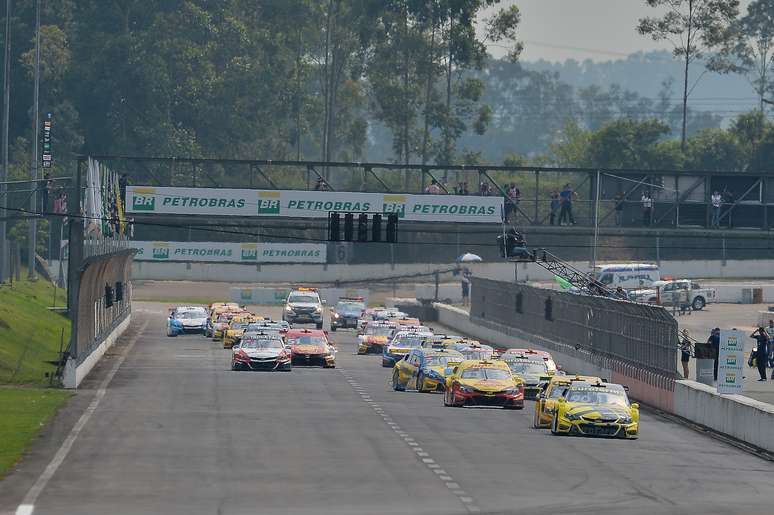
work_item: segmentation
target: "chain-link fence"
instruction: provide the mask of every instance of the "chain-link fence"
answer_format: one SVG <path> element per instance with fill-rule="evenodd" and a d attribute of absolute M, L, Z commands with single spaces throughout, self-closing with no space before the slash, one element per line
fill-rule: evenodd
<path fill-rule="evenodd" d="M 543 341 L 551 341 L 587 354 L 607 357 L 673 376 L 676 370 L 677 336 L 677 322 L 664 308 L 660 307 L 605 298 L 580 295 L 510 283 L 474 278 L 471 290 L 471 320 L 486 326 L 488 322 L 538 336 Z"/>

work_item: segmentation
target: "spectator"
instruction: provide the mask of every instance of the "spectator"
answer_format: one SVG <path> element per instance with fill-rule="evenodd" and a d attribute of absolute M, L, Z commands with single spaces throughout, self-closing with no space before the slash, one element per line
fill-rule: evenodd
<path fill-rule="evenodd" d="M 472 275 L 469 269 L 465 268 L 463 271 L 461 278 L 462 299 L 463 305 L 467 306 L 469 303 L 470 283 L 470 279 Z"/>
<path fill-rule="evenodd" d="M 550 221 L 550 225 L 555 225 L 557 213 L 560 208 L 560 198 L 558 190 L 554 190 L 549 194 L 550 202 L 550 215 L 549 219 Z"/>
<path fill-rule="evenodd" d="M 126 189 L 129 182 L 128 175 L 125 173 L 120 176 L 119 181 L 119 187 L 121 202 L 122 206 L 126 206 Z"/>
<path fill-rule="evenodd" d="M 720 338 L 720 328 L 717 327 L 712 330 L 710 339 L 708 342 L 712 349 L 712 356 L 714 360 L 714 379 L 717 380 L 719 358 Z"/>
<path fill-rule="evenodd" d="M 622 226 L 622 218 L 624 206 L 625 199 L 625 195 L 620 190 L 614 198 L 615 204 L 614 210 L 615 224 L 617 226 Z"/>
<path fill-rule="evenodd" d="M 768 359 L 769 345 L 770 338 L 764 327 L 760 327 L 749 336 L 757 341 L 757 345 L 755 349 L 755 355 L 756 363 L 760 377 L 759 381 L 766 381 L 766 371 Z"/>
<path fill-rule="evenodd" d="M 455 188 L 455 194 L 460 195 L 468 195 L 469 193 L 468 189 L 467 182 L 458 182 L 457 186 Z"/>
<path fill-rule="evenodd" d="M 712 216 L 711 227 L 715 228 L 719 228 L 720 222 L 720 217 L 722 198 L 718 191 L 714 191 L 711 197 L 712 211 Z"/>
<path fill-rule="evenodd" d="M 519 188 L 512 182 L 509 186 L 506 192 L 507 193 L 506 206 L 506 222 L 516 224 L 518 206 L 521 194 Z"/>
<path fill-rule="evenodd" d="M 625 290 L 624 290 L 622 286 L 618 286 L 616 289 L 615 293 L 615 297 L 621 300 L 628 300 L 628 297 Z"/>
<path fill-rule="evenodd" d="M 323 177 L 319 177 L 315 185 L 315 191 L 327 191 L 328 187 L 327 183 Z"/>
<path fill-rule="evenodd" d="M 682 332 L 682 338 L 680 342 L 681 360 L 683 371 L 684 379 L 688 379 L 689 375 L 689 363 L 692 345 L 690 339 L 688 330 L 684 329 Z"/>
<path fill-rule="evenodd" d="M 441 193 L 441 189 L 438 183 L 435 179 L 432 179 L 430 184 L 425 189 L 425 193 L 430 194 L 439 194 Z"/>
<path fill-rule="evenodd" d="M 766 329 L 767 334 L 769 334 L 770 338 L 769 342 L 768 365 L 772 370 L 771 379 L 774 379 L 774 320 L 770 319 L 768 326 Z"/>
<path fill-rule="evenodd" d="M 650 226 L 652 221 L 653 203 L 650 192 L 644 191 L 641 199 L 643 215 L 643 226 Z"/>
<path fill-rule="evenodd" d="M 491 189 L 488 183 L 486 182 L 481 182 L 480 185 L 480 189 L 479 191 L 481 196 L 490 196 L 491 194 Z"/>
<path fill-rule="evenodd" d="M 572 188 L 568 182 L 564 187 L 560 194 L 560 208 L 559 225 L 561 226 L 566 219 L 570 225 L 575 225 L 572 209 L 572 201 L 577 195 L 572 189 Z"/>

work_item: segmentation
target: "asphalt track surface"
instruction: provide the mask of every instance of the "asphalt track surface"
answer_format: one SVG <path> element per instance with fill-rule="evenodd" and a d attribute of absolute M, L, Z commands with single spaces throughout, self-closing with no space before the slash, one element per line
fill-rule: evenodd
<path fill-rule="evenodd" d="M 33 514 L 248 514 L 307 515 L 520 513 L 710 514 L 765 513 L 771 511 L 774 464 L 655 415 L 643 413 L 640 440 L 626 441 L 550 436 L 550 432 L 531 428 L 532 402 L 522 411 L 445 408 L 440 395 L 392 391 L 388 385 L 390 371 L 381 367 L 380 356 L 355 356 L 353 331 L 332 333 L 339 347 L 336 370 L 296 367 L 291 373 L 231 372 L 228 352 L 199 335 L 164 337 L 165 304 L 139 304 L 134 311 L 135 345 L 120 344 L 107 363 L 128 350 L 100 402 L 32 506 Z M 0 513 L 16 513 L 17 507 L 45 468 L 93 394 L 87 386 L 61 414 L 14 473 L 0 483 Z"/>

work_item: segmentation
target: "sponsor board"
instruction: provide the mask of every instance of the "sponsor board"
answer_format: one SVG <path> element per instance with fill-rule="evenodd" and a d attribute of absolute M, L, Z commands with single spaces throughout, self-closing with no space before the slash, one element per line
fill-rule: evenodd
<path fill-rule="evenodd" d="M 291 243 L 231 243 L 209 242 L 169 242 L 129 241 L 130 246 L 137 249 L 135 260 L 144 261 L 222 262 L 241 263 L 326 263 L 327 246 L 323 244 Z"/>
<path fill-rule="evenodd" d="M 400 219 L 411 221 L 429 221 L 499 223 L 502 219 L 503 201 L 501 197 L 442 195 L 425 195 L 285 190 L 259 190 L 128 186 L 127 191 L 128 212 L 139 214 L 147 213 L 217 216 L 262 216 L 304 218 L 326 218 L 329 212 L 374 213 L 397 213 Z"/>
<path fill-rule="evenodd" d="M 718 359 L 718 370 L 717 393 L 722 394 L 741 394 L 743 389 L 744 357 L 744 343 L 747 336 L 744 332 L 736 330 L 721 330 L 720 335 L 720 343 Z"/>

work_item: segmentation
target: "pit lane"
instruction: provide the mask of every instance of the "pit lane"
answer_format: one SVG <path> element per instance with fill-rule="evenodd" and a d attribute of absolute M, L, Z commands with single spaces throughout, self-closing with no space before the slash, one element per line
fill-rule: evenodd
<path fill-rule="evenodd" d="M 441 395 L 392 391 L 388 384 L 391 370 L 382 368 L 380 355 L 356 356 L 353 330 L 340 330 L 330 335 L 338 343 L 337 370 L 297 367 L 290 373 L 230 371 L 229 351 L 196 334 L 169 338 L 163 335 L 167 304 L 136 303 L 133 327 L 149 322 L 116 374 L 99 406 L 35 504 L 34 514 L 168 513 L 173 514 L 425 514 L 585 512 L 590 513 L 757 513 L 769 507 L 773 465 L 719 441 L 644 412 L 639 441 L 560 437 L 531 428 L 533 402 L 527 400 L 524 411 L 444 408 Z M 11 514 L 57 448 L 44 440 L 14 473 L 0 484 L 0 510 Z M 259 310 L 277 316 L 277 308 Z"/>

